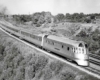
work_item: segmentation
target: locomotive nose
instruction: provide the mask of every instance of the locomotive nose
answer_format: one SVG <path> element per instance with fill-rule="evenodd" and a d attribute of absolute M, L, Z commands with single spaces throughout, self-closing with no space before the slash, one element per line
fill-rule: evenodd
<path fill-rule="evenodd" d="M 76 61 L 78 64 L 79 65 L 84 66 L 88 66 L 89 64 L 88 59 L 88 55 L 84 54 L 79 54 L 75 57 L 77 58 Z"/>
<path fill-rule="evenodd" d="M 77 53 L 76 58 L 82 60 L 87 60 L 88 59 L 88 55 L 84 54 L 78 54 Z"/>

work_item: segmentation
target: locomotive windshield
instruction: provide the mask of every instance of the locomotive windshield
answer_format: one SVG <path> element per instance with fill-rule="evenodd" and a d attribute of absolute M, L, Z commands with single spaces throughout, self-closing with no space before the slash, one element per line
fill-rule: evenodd
<path fill-rule="evenodd" d="M 83 47 L 83 44 L 81 43 L 80 42 L 79 47 Z"/>

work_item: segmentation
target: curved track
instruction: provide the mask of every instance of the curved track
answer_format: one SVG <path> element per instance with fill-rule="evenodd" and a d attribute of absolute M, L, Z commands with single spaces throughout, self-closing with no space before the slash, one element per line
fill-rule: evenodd
<path fill-rule="evenodd" d="M 87 67 L 87 69 L 99 75 L 100 75 L 100 56 L 95 54 L 89 54 L 89 67 Z"/>
<path fill-rule="evenodd" d="M 19 38 L 12 35 L 0 28 L 0 30 L 1 30 L 13 38 L 14 38 L 19 41 L 20 41 L 25 44 L 31 47 L 31 48 L 35 48 L 35 49 L 40 51 L 47 55 L 49 55 L 49 56 L 57 59 L 61 61 L 74 67 L 82 71 L 87 73 L 88 74 L 93 76 L 99 79 L 100 79 L 100 73 L 99 72 L 95 70 L 96 71 L 90 71 L 94 69 L 92 68 L 89 66 L 90 67 L 85 67 L 77 66 L 77 65 L 65 60 L 65 59 L 62 58 L 51 54 L 47 54 L 49 53 L 45 51 L 41 49 L 40 49 L 33 45 L 20 39 Z M 1 24 L 1 26 L 2 26 L 2 25 Z"/>

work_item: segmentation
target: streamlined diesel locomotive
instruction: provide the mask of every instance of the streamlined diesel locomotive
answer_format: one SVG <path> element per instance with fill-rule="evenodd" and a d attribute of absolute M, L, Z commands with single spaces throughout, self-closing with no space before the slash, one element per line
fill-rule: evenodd
<path fill-rule="evenodd" d="M 87 44 L 85 42 L 81 41 L 77 41 L 66 38 L 64 38 L 52 35 L 40 34 L 39 35 L 33 34 L 24 30 L 21 30 L 15 27 L 10 27 L 3 24 L 1 25 L 4 25 L 0 27 L 3 27 L 1 28 L 8 32 L 17 36 L 30 42 L 46 50 L 48 50 L 52 52 L 65 57 L 73 61 L 74 61 L 79 65 L 84 66 L 88 66 L 89 62 L 88 64 L 88 53 Z"/>

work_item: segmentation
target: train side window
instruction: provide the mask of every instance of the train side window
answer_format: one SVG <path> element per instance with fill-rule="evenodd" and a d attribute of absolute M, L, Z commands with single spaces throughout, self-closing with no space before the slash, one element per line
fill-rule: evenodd
<path fill-rule="evenodd" d="M 36 36 L 34 36 L 34 39 L 36 39 Z"/>
<path fill-rule="evenodd" d="M 51 43 L 54 45 L 54 42 Z"/>
<path fill-rule="evenodd" d="M 36 37 L 37 40 L 40 40 L 38 39 L 40 38 Z"/>
<path fill-rule="evenodd" d="M 70 48 L 68 46 L 67 48 L 68 52 Z"/>
<path fill-rule="evenodd" d="M 46 43 L 48 43 L 48 40 L 46 40 Z"/>
<path fill-rule="evenodd" d="M 49 41 L 47 40 L 48 45 L 49 43 Z"/>
<path fill-rule="evenodd" d="M 63 48 L 64 48 L 63 44 L 62 47 Z"/>
<path fill-rule="evenodd" d="M 55 44 L 53 42 L 49 40 L 48 43 L 48 44 L 53 45 Z"/>
<path fill-rule="evenodd" d="M 36 39 L 39 40 L 39 39 L 36 35 Z"/>
<path fill-rule="evenodd" d="M 39 39 L 36 35 L 36 39 L 39 40 Z"/>
<path fill-rule="evenodd" d="M 53 41 L 50 41 L 50 44 L 53 45 L 54 45 Z"/>
<path fill-rule="evenodd" d="M 52 42 L 50 40 L 49 44 L 52 45 Z"/>
<path fill-rule="evenodd" d="M 31 38 L 35 38 L 34 37 L 31 33 Z"/>
<path fill-rule="evenodd" d="M 40 36 L 39 41 L 42 41 L 42 38 Z"/>
<path fill-rule="evenodd" d="M 49 44 L 50 44 L 50 41 L 48 40 L 45 41 Z"/>

